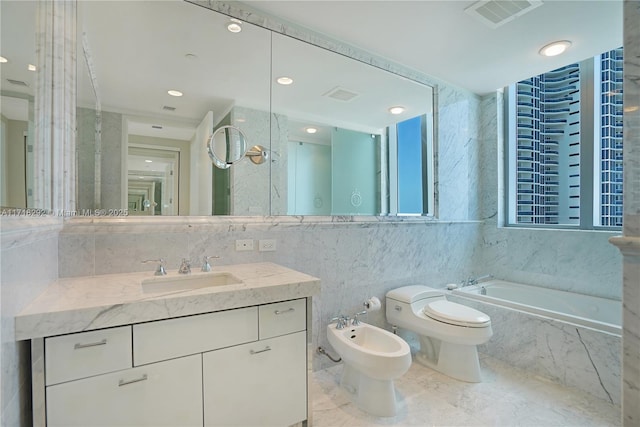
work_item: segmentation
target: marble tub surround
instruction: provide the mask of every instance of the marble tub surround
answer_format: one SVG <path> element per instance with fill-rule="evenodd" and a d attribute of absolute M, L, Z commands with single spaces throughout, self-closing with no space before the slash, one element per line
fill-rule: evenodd
<path fill-rule="evenodd" d="M 576 389 L 616 405 L 621 405 L 621 359 L 620 355 L 621 339 L 619 335 L 603 332 L 553 319 L 495 305 L 484 303 L 450 294 L 449 299 L 482 311 L 491 317 L 494 334 L 488 343 L 478 346 L 480 354 L 495 358 L 515 368 L 568 387 Z"/>
<path fill-rule="evenodd" d="M 317 278 L 271 263 L 257 263 L 255 264 L 233 265 L 213 268 L 211 273 L 194 273 L 202 275 L 225 271 L 241 280 L 243 284 L 204 288 L 195 290 L 143 293 L 141 284 L 144 279 L 154 278 L 153 271 L 148 272 L 59 279 L 15 317 L 15 340 L 23 340 L 176 317 L 312 296 L 320 293 L 320 282 Z"/>

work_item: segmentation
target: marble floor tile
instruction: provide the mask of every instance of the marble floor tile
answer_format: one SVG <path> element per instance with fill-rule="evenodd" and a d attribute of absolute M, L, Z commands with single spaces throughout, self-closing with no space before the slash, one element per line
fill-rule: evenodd
<path fill-rule="evenodd" d="M 621 411 L 619 407 L 582 392 L 562 386 L 513 368 L 493 358 L 484 356 L 481 360 L 484 382 L 475 384 L 457 381 L 414 362 L 404 377 L 396 381 L 399 413 L 394 417 L 382 418 L 368 415 L 352 404 L 346 392 L 339 387 L 342 364 L 314 373 L 312 386 L 313 408 L 313 425 L 317 427 L 398 426 L 487 426 L 570 427 L 621 426 Z"/>

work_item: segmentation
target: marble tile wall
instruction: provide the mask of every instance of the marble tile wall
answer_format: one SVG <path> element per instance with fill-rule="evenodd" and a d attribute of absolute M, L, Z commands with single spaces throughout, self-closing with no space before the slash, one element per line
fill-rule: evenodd
<path fill-rule="evenodd" d="M 401 223 L 389 222 L 309 222 L 303 218 L 290 219 L 273 217 L 254 220 L 247 218 L 173 218 L 163 222 L 146 220 L 119 222 L 108 220 L 73 220 L 64 227 L 59 239 L 60 277 L 152 270 L 140 260 L 165 258 L 170 273 L 175 272 L 183 256 L 194 260 L 194 265 L 205 255 L 218 255 L 222 257 L 214 263 L 218 265 L 271 261 L 319 277 L 322 282 L 322 294 L 314 299 L 313 316 L 314 344 L 329 348 L 324 328 L 331 318 L 341 313 L 350 315 L 362 309 L 362 303 L 372 295 L 382 299 L 388 290 L 405 284 L 422 283 L 437 286 L 460 279 L 471 264 L 473 248 L 468 242 L 477 240 L 480 229 L 478 222 L 454 223 L 426 221 Z M 258 239 L 277 239 L 276 252 L 237 252 L 234 248 L 236 239 L 253 239 L 257 245 Z M 386 328 L 384 311 L 369 313 L 366 321 Z M 327 359 L 315 359 L 316 368 L 327 366 Z"/>
<path fill-rule="evenodd" d="M 30 348 L 28 342 L 16 342 L 14 338 L 14 316 L 52 282 L 58 277 L 58 234 L 62 226 L 62 220 L 58 218 L 32 219 L 3 217 L 0 222 L 1 231 L 0 238 L 0 275 L 2 282 L 0 289 L 0 311 L 1 317 L 0 338 L 0 375 L 2 379 L 0 393 L 0 426 L 30 426 L 30 362 Z"/>

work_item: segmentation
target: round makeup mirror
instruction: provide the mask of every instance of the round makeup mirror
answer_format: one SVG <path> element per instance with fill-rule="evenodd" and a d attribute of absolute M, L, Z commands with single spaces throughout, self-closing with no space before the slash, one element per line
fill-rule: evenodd
<path fill-rule="evenodd" d="M 238 128 L 233 126 L 222 126 L 215 131 L 208 140 L 207 147 L 208 154 L 215 166 L 221 169 L 227 169 L 233 164 L 239 161 L 244 157 L 247 150 L 247 145 L 246 138 L 242 131 Z"/>

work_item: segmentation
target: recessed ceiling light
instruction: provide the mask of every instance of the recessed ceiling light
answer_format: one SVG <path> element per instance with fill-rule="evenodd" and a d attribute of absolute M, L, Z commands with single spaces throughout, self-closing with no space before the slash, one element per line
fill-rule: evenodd
<path fill-rule="evenodd" d="M 238 33 L 242 31 L 242 22 L 239 20 L 231 17 L 230 22 L 227 26 L 228 31 L 232 32 L 233 33 Z"/>
<path fill-rule="evenodd" d="M 28 71 L 36 71 L 36 66 L 32 64 L 28 64 Z"/>
<path fill-rule="evenodd" d="M 176 97 L 180 97 L 184 95 L 183 94 L 181 91 L 175 90 L 169 90 L 167 93 L 172 96 Z"/>
<path fill-rule="evenodd" d="M 285 76 L 283 76 L 276 79 L 277 83 L 283 85 L 289 85 L 293 83 L 293 79 L 289 77 Z"/>
<path fill-rule="evenodd" d="M 546 45 L 539 50 L 539 53 L 544 56 L 555 56 L 560 54 L 564 52 L 567 48 L 571 46 L 571 42 L 567 40 L 563 40 L 561 41 L 557 41 Z"/>
<path fill-rule="evenodd" d="M 310 134 L 314 134 L 319 130 L 316 128 L 312 127 L 309 127 L 305 128 L 305 131 Z"/>
<path fill-rule="evenodd" d="M 8 59 L 2 56 L 0 56 L 0 63 L 7 63 L 8 61 Z"/>
<path fill-rule="evenodd" d="M 405 108 L 401 106 L 395 106 L 388 109 L 391 114 L 397 115 L 402 114 L 405 110 Z"/>
<path fill-rule="evenodd" d="M 146 158 L 145 163 L 151 163 L 154 161 L 147 159 Z"/>

